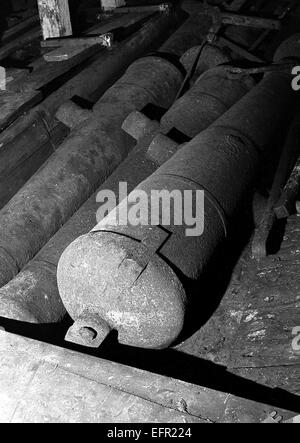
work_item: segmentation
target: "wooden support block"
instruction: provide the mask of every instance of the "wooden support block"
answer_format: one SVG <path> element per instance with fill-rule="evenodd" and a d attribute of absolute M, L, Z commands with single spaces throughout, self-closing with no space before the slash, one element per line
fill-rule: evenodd
<path fill-rule="evenodd" d="M 122 14 L 129 13 L 134 13 L 153 12 L 157 12 L 157 11 L 161 12 L 165 12 L 169 10 L 172 6 L 172 4 L 170 3 L 162 3 L 160 4 L 150 5 L 134 6 L 114 8 L 112 11 L 114 13 L 118 13 Z"/>
<path fill-rule="evenodd" d="M 112 43 L 113 36 L 111 33 L 107 33 L 107 34 L 82 38 L 49 39 L 43 42 L 43 46 L 48 47 L 55 47 L 56 44 L 56 49 L 44 55 L 44 59 L 48 62 L 58 62 L 66 60 L 69 60 L 74 57 L 80 55 L 80 53 L 93 46 L 98 45 L 107 47 L 111 47 Z"/>
<path fill-rule="evenodd" d="M 68 72 L 77 65 L 86 61 L 86 65 L 90 64 L 88 60 L 104 51 L 99 44 L 90 46 L 72 57 L 71 59 L 62 61 L 58 63 L 56 62 L 51 63 L 51 64 L 42 57 L 29 65 L 32 71 L 25 79 L 17 78 L 10 82 L 7 86 L 8 91 L 21 92 L 30 91 L 39 89 Z M 87 32 L 86 36 L 99 36 L 99 38 L 105 34 L 109 36 L 112 28 L 122 28 L 129 29 L 133 25 L 142 23 L 152 14 L 146 13 L 148 14 L 125 14 L 121 16 L 97 25 L 93 27 Z M 51 39 L 42 43 L 47 46 L 48 42 L 58 39 Z M 52 53 L 47 53 L 46 57 L 49 61 Z M 70 98 L 69 93 L 67 95 L 64 100 Z M 102 75 L 101 68 L 98 75 Z M 96 82 L 97 77 L 92 75 Z M 60 40 L 69 40 L 69 38 Z M 53 55 L 57 57 L 57 53 Z M 1 48 L 0 50 L 0 57 L 1 55 Z"/>
<path fill-rule="evenodd" d="M 38 0 L 38 5 L 41 25 L 44 39 L 51 38 L 68 36 L 72 35 L 72 28 L 68 0 Z"/>

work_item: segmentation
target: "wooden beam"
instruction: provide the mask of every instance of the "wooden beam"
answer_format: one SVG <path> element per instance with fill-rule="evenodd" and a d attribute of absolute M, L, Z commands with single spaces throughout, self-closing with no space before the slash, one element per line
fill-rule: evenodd
<path fill-rule="evenodd" d="M 247 50 L 238 45 L 232 41 L 224 37 L 218 37 L 218 42 L 222 47 L 226 47 L 233 51 L 238 55 L 241 56 L 250 61 L 260 63 L 265 63 L 265 61 L 251 53 Z"/>
<path fill-rule="evenodd" d="M 41 31 L 39 26 L 38 26 L 24 33 L 5 44 L 0 46 L 0 60 L 2 60 L 9 56 L 11 54 L 18 49 L 30 43 L 34 40 L 40 37 Z"/>
<path fill-rule="evenodd" d="M 54 38 L 68 36 L 72 35 L 72 29 L 69 6 L 68 0 L 38 0 L 38 7 L 39 11 L 40 19 L 44 40 L 48 38 Z"/>
<path fill-rule="evenodd" d="M 217 403 L 224 411 L 224 399 L 229 395 L 216 392 L 215 402 L 210 401 L 210 392 L 189 384 L 111 362 L 55 347 L 3 332 L 0 332 L 0 389 L 1 393 L 0 422 L 53 422 L 61 421 L 69 423 L 128 423 L 132 422 L 145 423 L 210 423 L 209 419 L 201 419 L 199 411 Z M 192 411 L 193 415 L 189 413 L 188 408 Z"/>
<path fill-rule="evenodd" d="M 0 402 L 0 421 L 5 422 L 43 422 L 54 423 L 58 420 L 70 423 L 126 423 L 130 422 L 193 423 L 228 422 L 245 423 L 248 418 L 248 423 L 258 423 L 274 410 L 274 406 L 243 399 L 234 395 L 132 367 L 58 347 L 5 332 L 0 332 L 0 389 L 2 402 Z M 276 406 L 276 411 L 286 419 L 298 413 L 298 407 L 291 409 L 292 414 Z"/>

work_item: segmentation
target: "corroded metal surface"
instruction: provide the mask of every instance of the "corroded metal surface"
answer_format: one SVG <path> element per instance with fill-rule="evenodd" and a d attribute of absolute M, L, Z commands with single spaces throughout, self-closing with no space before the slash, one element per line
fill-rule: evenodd
<path fill-rule="evenodd" d="M 216 122 L 181 149 L 148 179 L 138 186 L 139 190 L 145 191 L 149 197 L 152 190 L 205 190 L 205 229 L 200 237 L 187 237 L 185 233 L 186 225 L 172 224 L 157 228 L 149 224 L 145 226 L 113 226 L 114 210 L 89 234 L 79 239 L 67 248 L 60 261 L 58 271 L 58 284 L 63 301 L 75 321 L 84 312 L 88 311 L 90 315 L 98 315 L 114 329 L 120 331 L 119 341 L 139 347 L 162 348 L 180 335 L 185 318 L 185 307 L 180 281 L 186 287 L 198 280 L 214 256 L 220 244 L 224 241 L 229 223 L 255 179 L 262 156 L 277 135 L 273 128 L 283 128 L 289 121 L 288 115 L 296 99 L 290 83 L 290 74 L 276 72 L 269 75 Z M 174 286 L 172 306 L 178 307 L 176 314 L 168 315 L 170 308 L 170 294 L 164 297 L 166 277 Z M 119 282 L 118 298 L 109 306 L 107 295 L 112 284 Z M 162 273 L 163 265 L 156 266 L 162 258 L 175 272 L 172 277 Z M 102 260 L 101 249 L 106 250 L 107 242 L 114 253 L 110 256 L 106 254 L 106 260 Z M 126 270 L 120 267 L 126 256 L 127 246 L 131 264 Z M 124 205 L 132 206 L 127 200 L 122 202 L 116 210 L 120 211 Z M 161 293 L 156 291 L 161 283 Z M 101 266 L 93 266 L 98 260 Z M 174 315 L 176 315 L 176 328 L 174 324 Z M 88 305 L 84 302 L 90 296 Z M 166 334 L 162 339 L 161 330 Z"/>

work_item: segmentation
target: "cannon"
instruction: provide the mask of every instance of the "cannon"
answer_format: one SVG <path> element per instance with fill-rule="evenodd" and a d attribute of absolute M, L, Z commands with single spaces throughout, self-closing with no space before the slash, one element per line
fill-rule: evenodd
<path fill-rule="evenodd" d="M 132 346 L 155 349 L 166 348 L 180 339 L 189 302 L 188 283 L 197 282 L 226 238 L 229 227 L 239 209 L 244 197 L 252 187 L 260 167 L 278 134 L 278 130 L 288 126 L 296 100 L 296 95 L 291 86 L 291 73 L 278 70 L 267 74 L 261 82 L 212 125 L 185 145 L 153 174 L 138 186 L 134 195 L 130 194 L 89 233 L 78 238 L 63 253 L 58 266 L 58 286 L 63 303 L 74 322 L 67 335 L 66 339 L 91 347 L 98 347 L 112 330 L 117 330 L 119 343 Z M 190 233 L 191 226 L 185 222 L 178 224 L 171 216 L 167 224 L 161 210 L 154 225 L 151 217 L 136 217 L 138 223 L 131 221 L 129 213 L 136 211 L 137 195 L 147 203 L 151 215 L 152 191 L 184 194 L 187 190 L 197 197 L 197 191 L 203 193 L 204 225 L 195 236 Z M 294 57 L 299 54 L 299 38 L 297 34 L 293 40 L 295 44 Z M 198 292 L 204 303 L 208 303 L 208 294 L 202 292 L 200 286 Z M 128 224 L 119 223 L 120 215 L 128 214 Z M 176 206 L 174 198 L 170 211 Z M 280 61 L 286 61 L 284 54 Z"/>
<path fill-rule="evenodd" d="M 0 214 L 3 223 L 0 232 L 0 281 L 3 286 L 0 291 L 0 316 L 30 323 L 50 323 L 59 321 L 64 315 L 65 311 L 58 293 L 56 281 L 56 268 L 59 257 L 65 247 L 81 233 L 86 225 L 84 233 L 93 227 L 97 210 L 95 198 L 82 207 L 79 217 L 74 218 L 74 227 L 70 229 L 69 224 L 36 254 L 46 242 L 99 185 L 110 175 L 134 147 L 136 141 L 122 129 L 122 123 L 131 111 L 142 109 L 149 103 L 168 108 L 172 105 L 184 77 L 184 69 L 177 58 L 169 60 L 165 51 L 153 54 L 153 53 L 134 62 L 119 81 L 109 89 L 95 106 L 91 115 L 72 131 L 70 136 L 50 160 L 44 166 L 9 203 Z M 148 164 L 145 168 L 136 166 L 140 174 L 134 175 L 142 180 L 152 173 L 158 167 L 151 160 L 143 159 L 143 165 Z M 181 28 L 176 33 L 176 42 L 181 34 Z M 168 43 L 168 47 L 172 47 L 173 35 Z M 183 33 L 186 38 L 186 25 Z M 202 38 L 197 35 L 196 41 Z M 194 27 L 190 32 L 196 32 Z M 34 259 L 27 263 L 35 255 Z"/>

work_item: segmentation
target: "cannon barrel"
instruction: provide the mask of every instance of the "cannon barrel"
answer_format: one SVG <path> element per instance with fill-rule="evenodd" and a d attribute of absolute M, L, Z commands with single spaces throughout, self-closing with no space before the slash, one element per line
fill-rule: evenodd
<path fill-rule="evenodd" d="M 61 146 L 0 212 L 1 227 L 0 232 L 0 287 L 10 281 L 68 219 L 75 211 L 113 171 L 128 154 L 135 142 L 121 128 L 122 122 L 131 111 L 143 108 L 150 103 L 167 108 L 171 106 L 181 85 L 184 76 L 179 63 L 171 61 L 159 54 L 136 60 L 126 72 L 101 98 L 95 105 L 90 118 L 74 129 Z M 163 32 L 164 27 L 171 19 L 158 17 L 155 22 L 139 31 L 140 39 L 134 40 L 140 50 L 147 49 L 156 38 L 154 28 L 158 32 Z"/>
<path fill-rule="evenodd" d="M 49 323 L 59 321 L 65 312 L 59 296 L 56 281 L 56 268 L 60 255 L 67 246 L 80 235 L 87 232 L 94 226 L 97 209 L 96 195 L 94 195 L 48 243 L 24 268 L 17 276 L 0 289 L 0 316 L 33 323 Z M 159 123 L 148 119 L 142 114 L 135 111 L 128 116 L 121 127 L 137 140 L 138 144 L 130 154 L 101 188 L 117 191 L 118 181 L 126 181 L 128 185 L 128 191 L 132 190 L 152 173 L 177 150 L 179 145 L 172 139 L 161 134 Z M 211 107 L 206 110 L 205 117 L 203 112 L 199 114 L 200 118 L 192 115 L 199 112 L 199 106 L 192 106 L 193 112 L 189 112 L 191 119 L 189 126 L 194 133 L 199 132 L 218 116 L 215 109 Z M 239 79 L 246 85 L 254 87 L 254 82 L 250 77 L 244 76 Z M 223 85 L 212 84 L 214 93 L 219 89 L 221 94 Z M 175 116 L 174 124 L 180 123 L 182 117 L 178 112 Z M 192 95 L 187 104 L 189 106 L 197 99 L 197 95 Z M 237 97 L 235 89 L 235 82 L 231 82 L 233 96 Z M 177 101 L 173 106 L 177 107 Z M 240 90 L 245 92 L 245 88 Z M 222 106 L 219 111 L 223 110 Z"/>
<path fill-rule="evenodd" d="M 28 265 L 23 267 L 72 214 L 76 209 L 113 171 L 134 146 L 134 139 L 124 132 L 121 127 L 124 120 L 131 111 L 142 108 L 150 103 L 169 108 L 172 104 L 183 80 L 184 70 L 178 61 L 169 60 L 164 52 L 143 57 L 132 64 L 122 78 L 104 94 L 102 98 L 95 106 L 91 117 L 72 132 L 70 136 L 50 160 L 44 166 L 9 203 L 0 213 L 2 224 L 0 231 L 0 284 L 4 285 L 0 291 L 0 317 L 35 323 L 49 323 L 59 321 L 65 312 L 58 293 L 56 281 L 56 268 L 59 257 L 67 245 L 79 235 L 93 227 L 97 210 L 95 197 L 82 208 L 79 215 L 80 223 L 75 216 L 73 229 L 69 224 L 58 233 L 35 257 Z M 134 164 L 138 172 L 133 178 L 140 177 L 133 187 L 153 172 L 158 167 L 150 159 L 143 158 L 140 165 Z M 121 179 L 126 172 L 129 181 L 132 166 L 127 165 L 127 169 L 121 168 Z M 199 44 L 201 37 L 197 34 L 196 40 Z M 178 40 L 180 32 L 180 27 L 176 34 Z M 202 26 L 200 21 L 197 29 Z M 142 158 L 138 152 L 137 158 Z"/>
<path fill-rule="evenodd" d="M 296 95 L 291 86 L 291 74 L 286 72 L 273 72 L 267 76 L 243 98 L 211 126 L 184 146 L 136 189 L 133 198 L 131 194 L 103 219 L 90 233 L 80 237 L 65 250 L 58 264 L 58 286 L 63 303 L 75 322 L 68 332 L 66 339 L 90 346 L 99 346 L 111 330 L 117 330 L 119 343 L 139 347 L 161 349 L 169 346 L 177 340 L 183 329 L 189 296 L 186 290 L 186 282 L 196 282 L 210 263 L 219 246 L 225 240 L 230 223 L 253 184 L 265 155 L 272 147 L 272 141 L 278 137 L 278 130 L 288 126 L 296 100 Z M 195 236 L 186 232 L 191 226 L 184 221 L 180 224 L 171 219 L 167 224 L 163 219 L 161 211 L 155 225 L 149 217 L 153 203 L 152 194 L 153 190 L 181 194 L 190 190 L 194 196 L 197 191 L 204 191 L 204 229 Z M 147 217 L 142 217 L 137 224 L 129 215 L 137 212 L 137 194 L 141 200 L 146 197 Z M 120 217 L 127 213 L 128 224 L 120 224 Z M 295 56 L 299 54 L 299 36 L 294 36 L 297 42 Z M 201 286 L 198 292 L 206 304 L 207 294 L 201 292 Z"/>

